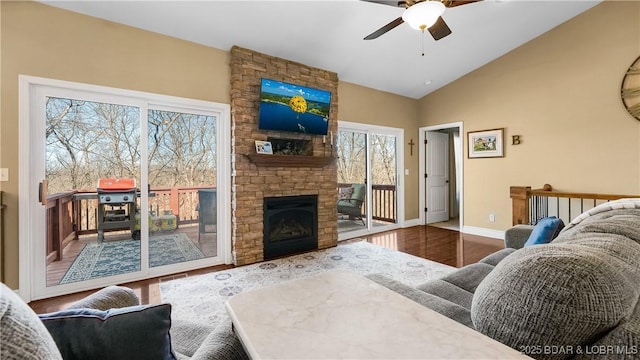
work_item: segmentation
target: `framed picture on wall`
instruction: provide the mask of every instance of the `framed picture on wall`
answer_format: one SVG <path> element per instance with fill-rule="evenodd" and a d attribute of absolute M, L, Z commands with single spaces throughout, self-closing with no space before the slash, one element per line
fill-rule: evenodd
<path fill-rule="evenodd" d="M 504 128 L 496 129 L 468 132 L 468 158 L 481 158 L 504 157 L 504 149 L 503 144 Z"/>
<path fill-rule="evenodd" d="M 261 141 L 257 140 L 255 141 L 256 153 L 261 154 L 273 154 L 273 151 L 271 142 L 267 141 Z"/>

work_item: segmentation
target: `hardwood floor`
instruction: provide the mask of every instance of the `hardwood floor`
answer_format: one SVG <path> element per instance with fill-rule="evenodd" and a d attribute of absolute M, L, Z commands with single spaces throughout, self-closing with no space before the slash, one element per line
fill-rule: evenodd
<path fill-rule="evenodd" d="M 417 226 L 373 235 L 368 237 L 366 241 L 382 246 L 414 255 L 423 258 L 456 267 L 461 267 L 478 261 L 487 255 L 504 248 L 503 240 L 460 233 L 456 231 L 427 226 Z"/>
<path fill-rule="evenodd" d="M 428 226 L 417 226 L 409 228 L 395 230 L 368 236 L 366 240 L 371 243 L 407 253 L 423 258 L 453 266 L 460 267 L 476 262 L 486 256 L 505 247 L 502 240 L 460 233 L 455 231 Z M 129 283 L 123 285 L 133 289 L 144 304 L 161 302 L 159 284 L 164 281 L 228 269 L 234 267 L 231 265 L 222 265 L 159 278 L 155 278 Z M 93 292 L 90 291 L 31 302 L 29 305 L 38 313 L 43 313 L 57 311 Z M 338 246 L 347 243 L 362 240 L 360 239 L 341 241 Z"/>

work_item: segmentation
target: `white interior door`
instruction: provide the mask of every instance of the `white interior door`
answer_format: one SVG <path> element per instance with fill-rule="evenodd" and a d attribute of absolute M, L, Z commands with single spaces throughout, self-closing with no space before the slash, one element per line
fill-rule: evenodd
<path fill-rule="evenodd" d="M 425 175 L 426 187 L 426 224 L 445 221 L 449 220 L 449 134 L 430 131 L 426 131 L 426 171 Z"/>

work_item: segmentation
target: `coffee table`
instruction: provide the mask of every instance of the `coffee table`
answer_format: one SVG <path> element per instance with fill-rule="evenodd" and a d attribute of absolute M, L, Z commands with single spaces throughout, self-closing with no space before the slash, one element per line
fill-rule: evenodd
<path fill-rule="evenodd" d="M 332 270 L 319 274 L 235 295 L 226 302 L 226 308 L 231 318 L 236 332 L 251 359 L 495 359 L 531 359 L 525 355 L 394 292 L 360 275 L 344 270 Z"/>

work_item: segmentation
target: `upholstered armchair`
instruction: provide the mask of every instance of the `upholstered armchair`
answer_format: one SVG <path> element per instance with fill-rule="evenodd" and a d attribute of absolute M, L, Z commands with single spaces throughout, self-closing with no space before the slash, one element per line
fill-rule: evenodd
<path fill-rule="evenodd" d="M 338 214 L 348 215 L 350 219 L 359 219 L 364 225 L 365 223 L 363 217 L 362 209 L 362 205 L 364 201 L 366 193 L 366 188 L 365 184 L 352 184 L 350 194 L 345 198 L 339 198 L 337 202 L 337 210 Z"/>

